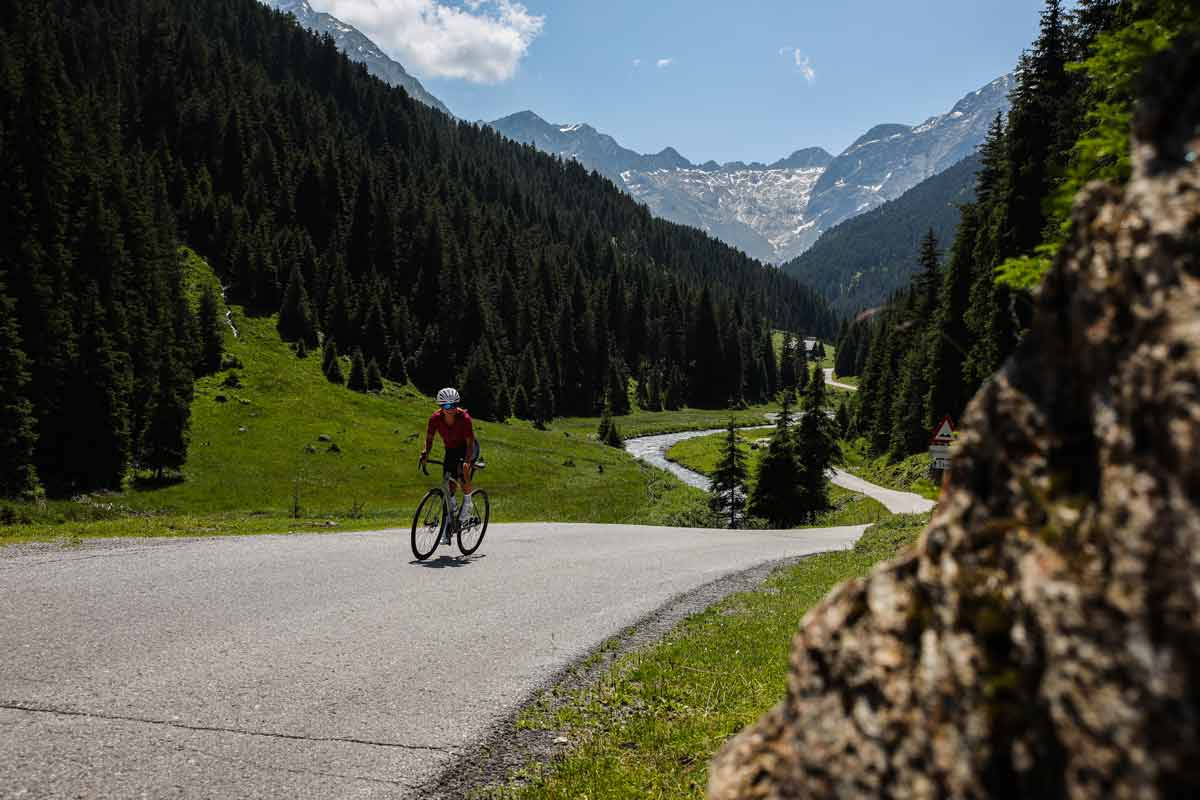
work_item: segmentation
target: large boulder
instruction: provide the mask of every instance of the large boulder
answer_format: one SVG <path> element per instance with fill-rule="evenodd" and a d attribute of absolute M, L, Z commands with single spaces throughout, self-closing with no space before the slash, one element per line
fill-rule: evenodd
<path fill-rule="evenodd" d="M 819 797 L 1200 797 L 1200 157 L 1200 47 L 1192 41 L 1155 66 L 1160 97 L 1142 103 L 1135 128 L 1135 177 L 1124 190 L 1097 184 L 1084 190 L 1075 207 L 1075 236 L 1043 283 L 1030 332 L 1016 354 L 970 403 L 963 436 L 933 520 L 914 551 L 838 588 L 806 616 L 794 641 L 787 701 L 729 742 L 711 766 L 709 793 L 713 799 Z"/>

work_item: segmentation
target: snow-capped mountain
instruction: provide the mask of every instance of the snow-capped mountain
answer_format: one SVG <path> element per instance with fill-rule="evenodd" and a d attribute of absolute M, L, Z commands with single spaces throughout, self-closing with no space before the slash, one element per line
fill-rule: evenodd
<path fill-rule="evenodd" d="M 353 61 L 364 64 L 370 73 L 390 85 L 403 87 L 412 98 L 452 116 L 449 109 L 437 98 L 428 92 L 416 78 L 411 75 L 398 63 L 390 58 L 371 40 L 355 28 L 324 12 L 316 12 L 306 0 L 260 0 L 266 5 L 282 12 L 293 14 L 301 25 L 319 34 L 328 34 L 333 38 L 338 49 Z"/>
<path fill-rule="evenodd" d="M 692 164 L 671 147 L 653 155 L 640 155 L 586 124 L 554 125 L 527 111 L 490 123 L 502 134 L 550 153 L 574 159 L 608 177 L 661 217 L 699 228 L 765 262 L 782 263 L 802 254 L 830 227 L 879 206 L 956 163 L 980 146 L 995 115 L 1007 111 L 1013 76 L 1004 76 L 961 99 L 947 114 L 933 117 L 916 127 L 894 124 L 875 126 L 836 158 L 820 148 L 806 148 L 771 164 L 741 162 Z"/>
<path fill-rule="evenodd" d="M 924 180 L 944 171 L 975 151 L 984 140 L 988 129 L 997 113 L 1007 113 L 1014 76 L 1006 75 L 965 96 L 946 114 L 933 117 L 915 127 L 891 124 L 876 126 L 861 137 L 831 163 L 815 186 L 808 207 L 807 218 L 815 230 L 821 232 L 897 197 Z M 817 240 L 815 236 L 806 241 L 801 252 Z"/>

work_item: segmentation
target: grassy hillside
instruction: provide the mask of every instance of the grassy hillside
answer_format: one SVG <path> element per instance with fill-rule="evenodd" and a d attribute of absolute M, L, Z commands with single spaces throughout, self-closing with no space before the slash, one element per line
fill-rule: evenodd
<path fill-rule="evenodd" d="M 116 535 L 181 535 L 361 528 L 409 524 L 417 501 L 438 478 L 419 474 L 416 456 L 433 403 L 411 386 L 388 384 L 382 394 L 357 394 L 324 379 L 318 353 L 301 360 L 275 333 L 275 317 L 248 317 L 236 306 L 231 317 L 239 335 L 226 331 L 227 362 L 241 364 L 197 381 L 188 460 L 181 479 L 160 486 L 140 477 L 123 492 L 40 504 L 8 504 L 0 509 L 0 543 L 32 539 Z M 508 424 L 475 422 L 487 465 L 476 482 L 491 495 L 493 521 L 581 521 L 666 524 L 704 504 L 704 494 L 595 440 L 596 419 L 560 420 L 546 432 L 518 420 Z M 631 433 L 721 425 L 729 412 L 686 411 L 669 414 L 638 413 L 617 421 Z M 213 280 L 205 264 L 194 257 L 189 263 L 193 287 Z M 761 421 L 764 408 L 739 413 L 748 420 Z M 440 458 L 441 442 L 434 442 L 434 458 Z"/>

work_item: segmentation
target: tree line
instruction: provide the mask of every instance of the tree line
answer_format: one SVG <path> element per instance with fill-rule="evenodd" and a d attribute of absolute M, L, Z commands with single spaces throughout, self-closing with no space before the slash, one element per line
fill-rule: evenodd
<path fill-rule="evenodd" d="M 898 459 L 926 449 L 931 427 L 945 414 L 958 418 L 975 392 L 1018 346 L 1032 311 L 1030 292 L 1070 229 L 1069 202 L 1085 181 L 1098 178 L 1120 181 L 1128 179 L 1128 129 L 1136 76 L 1145 59 L 1185 28 L 1197 29 L 1200 13 L 1190 4 L 1176 1 L 1082 0 L 1070 14 L 1059 0 L 1045 0 L 1037 41 L 1020 59 L 1010 114 L 995 120 L 981 149 L 974 201 L 962 205 L 961 218 L 946 254 L 932 229 L 926 234 L 915 257 L 919 268 L 910 286 L 894 294 L 885 307 L 843 324 L 838 343 L 836 372 L 861 378 L 849 426 L 852 434 L 866 436 L 871 453 Z"/>
<path fill-rule="evenodd" d="M 832 337 L 837 321 L 819 295 L 698 231 L 656 219 L 601 176 L 426 107 L 347 60 L 332 43 L 252 0 L 0 0 L 0 213 L 7 230 L 0 252 L 0 494 L 19 495 L 42 485 L 56 493 L 120 487 L 132 468 L 172 469 L 185 457 L 192 379 L 208 369 L 200 355 L 212 327 L 188 292 L 178 247 L 187 245 L 210 261 L 234 301 L 256 314 L 280 313 L 280 334 L 307 352 L 361 354 L 362 381 L 369 386 L 380 376 L 411 380 L 425 392 L 457 382 L 483 418 L 598 413 L 607 399 L 618 410 L 630 375 L 638 378 L 647 408 L 763 401 L 778 389 L 777 366 L 768 356 L 772 328 Z"/>

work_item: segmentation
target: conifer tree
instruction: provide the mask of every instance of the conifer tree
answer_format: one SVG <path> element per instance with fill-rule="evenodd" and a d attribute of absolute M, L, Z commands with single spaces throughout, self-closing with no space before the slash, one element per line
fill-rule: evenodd
<path fill-rule="evenodd" d="M 76 489 L 120 489 L 130 464 L 133 443 L 129 424 L 129 401 L 131 383 L 126 360 L 115 351 L 103 323 L 103 313 L 93 284 L 84 292 L 85 313 L 80 325 L 79 360 L 74 374 L 75 386 L 70 398 L 72 404 L 71 423 L 75 430 L 68 457 L 73 460 L 61 472 Z"/>
<path fill-rule="evenodd" d="M 191 377 L 181 370 L 169 341 L 160 344 L 159 369 L 146 427 L 142 432 L 139 459 L 141 466 L 154 471 L 156 478 L 161 480 L 166 469 L 179 469 L 186 461 L 190 424 Z"/>
<path fill-rule="evenodd" d="M 314 347 L 318 341 L 316 324 L 300 269 L 297 265 L 293 265 L 280 309 L 277 327 L 282 338 L 286 341 L 302 341 Z"/>
<path fill-rule="evenodd" d="M 366 375 L 366 381 L 367 391 L 372 392 L 381 392 L 384 388 L 382 375 L 377 361 L 372 357 L 367 364 Z"/>
<path fill-rule="evenodd" d="M 780 412 L 766 452 L 759 462 L 754 489 L 749 499 L 747 509 L 750 515 L 768 520 L 774 528 L 790 528 L 801 523 L 804 511 L 800 489 L 800 473 L 793 427 L 792 409 L 794 402 L 794 396 L 790 389 L 784 389 Z"/>
<path fill-rule="evenodd" d="M 346 384 L 348 389 L 358 392 L 365 392 L 368 390 L 365 360 L 361 349 L 356 347 L 353 352 L 351 360 L 351 370 Z"/>
<path fill-rule="evenodd" d="M 623 360 L 618 354 L 613 353 L 609 360 L 608 396 L 611 407 L 612 413 L 619 416 L 628 415 L 630 408 L 628 397 L 628 380 Z"/>
<path fill-rule="evenodd" d="M 507 410 L 501 407 L 499 392 L 501 385 L 487 347 L 480 346 L 473 350 L 461 375 L 458 382 L 465 403 L 469 403 L 474 418 L 492 421 L 503 421 Z"/>
<path fill-rule="evenodd" d="M 341 366 L 341 362 L 335 340 L 331 338 L 326 340 L 323 351 L 322 360 L 322 366 L 323 372 L 327 378 L 331 383 L 340 384 L 344 383 L 345 379 Z"/>
<path fill-rule="evenodd" d="M 803 414 L 799 424 L 796 444 L 798 469 L 798 508 L 805 519 L 811 520 L 816 514 L 829 508 L 827 473 L 839 455 L 835 424 L 826 411 L 826 386 L 823 380 L 815 378 L 810 380 L 802 404 Z"/>
<path fill-rule="evenodd" d="M 796 341 L 792 334 L 785 332 L 783 336 L 782 352 L 780 362 L 780 389 L 795 389 L 797 383 L 796 364 Z"/>
<path fill-rule="evenodd" d="M 726 435 L 719 460 L 712 476 L 710 488 L 710 509 L 716 513 L 728 516 L 730 530 L 737 528 L 739 515 L 746 506 L 746 480 L 748 473 L 745 455 L 740 446 L 740 439 L 734 420 L 730 419 L 726 429 Z"/>
<path fill-rule="evenodd" d="M 530 420 L 532 416 L 532 409 L 529 397 L 523 386 L 518 384 L 513 392 L 513 406 L 514 416 L 522 420 Z"/>
<path fill-rule="evenodd" d="M 21 340 L 13 302 L 5 294 L 4 285 L 0 282 L 0 497 L 18 498 L 32 495 L 38 487 L 34 458 L 36 439 L 35 419 L 32 405 L 27 394 L 29 382 L 28 361 L 21 347 Z"/>
<path fill-rule="evenodd" d="M 623 440 L 616 423 L 612 415 L 612 410 L 610 405 L 606 400 L 602 413 L 600 422 L 597 431 L 597 437 L 599 441 L 611 447 L 619 449 L 623 448 Z"/>
<path fill-rule="evenodd" d="M 200 340 L 199 359 L 195 371 L 198 376 L 213 374 L 220 370 L 224 347 L 224 323 L 220 314 L 220 300 L 214 288 L 210 285 L 205 287 L 200 297 L 198 316 L 198 323 Z"/>
<path fill-rule="evenodd" d="M 387 363 L 386 374 L 389 380 L 399 384 L 407 384 L 408 378 L 406 364 L 406 360 L 399 345 L 396 345 L 392 347 Z"/>

